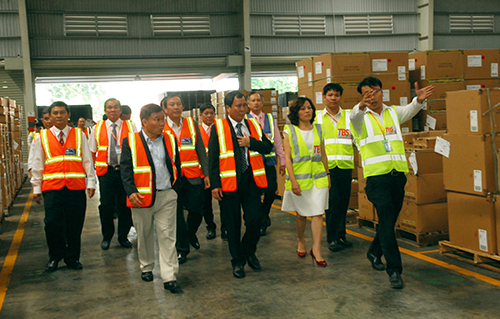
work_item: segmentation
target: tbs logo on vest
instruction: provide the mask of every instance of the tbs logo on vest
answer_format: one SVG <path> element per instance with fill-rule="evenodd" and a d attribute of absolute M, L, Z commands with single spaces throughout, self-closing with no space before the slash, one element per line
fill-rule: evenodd
<path fill-rule="evenodd" d="M 320 154 L 321 150 L 320 152 L 320 146 L 316 145 L 314 147 L 314 152 L 312 153 L 316 154 Z"/>
<path fill-rule="evenodd" d="M 386 127 L 386 134 L 396 134 L 397 132 L 397 130 L 395 126 L 390 126 L 392 127 Z"/>
<path fill-rule="evenodd" d="M 350 130 L 348 129 L 343 129 L 339 128 L 338 131 L 338 137 L 350 137 Z"/>

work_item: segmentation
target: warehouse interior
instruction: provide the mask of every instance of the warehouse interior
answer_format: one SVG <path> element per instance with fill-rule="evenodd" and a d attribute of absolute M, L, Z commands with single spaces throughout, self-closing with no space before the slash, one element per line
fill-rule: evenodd
<path fill-rule="evenodd" d="M 354 318 L 493 318 L 500 307 L 497 302 L 500 284 L 500 150 L 497 123 L 500 119 L 500 80 L 497 69 L 500 62 L 500 2 L 496 0 L 388 0 L 378 1 L 356 0 L 213 0 L 88 1 L 4 0 L 0 2 L 0 95 L 3 112 L 0 116 L 2 219 L 0 230 L 0 318 L 106 317 L 115 318 L 195 318 L 213 316 L 221 318 L 301 318 L 305 317 Z M 196 92 L 189 87 L 177 89 L 187 102 L 184 115 L 198 119 L 200 102 L 211 102 L 216 110 L 216 117 L 225 118 L 224 96 L 232 87 L 223 85 L 228 78 L 244 93 L 252 92 L 252 79 L 266 77 L 294 77 L 299 92 L 282 92 L 273 87 L 262 91 L 265 111 L 273 115 L 281 131 L 287 120 L 289 102 L 298 96 L 308 96 L 320 110 L 325 107 L 321 88 L 332 81 L 344 85 L 342 108 L 351 108 L 362 100 L 356 86 L 365 76 L 377 76 L 384 84 L 384 104 L 407 105 L 415 95 L 415 81 L 421 87 L 432 85 L 437 89 L 416 117 L 401 126 L 410 170 L 402 209 L 396 230 L 405 268 L 405 290 L 391 290 L 385 277 L 373 272 L 365 254 L 378 226 L 377 212 L 364 193 L 365 181 L 359 157 L 354 170 L 347 232 L 354 249 L 333 253 L 325 250 L 326 270 L 311 266 L 308 260 L 296 260 L 295 215 L 280 210 L 285 179 L 278 175 L 279 188 L 271 213 L 272 225 L 260 241 L 258 254 L 264 269 L 260 273 L 248 271 L 243 282 L 231 277 L 227 244 L 219 236 L 210 242 L 200 235 L 201 249 L 191 254 L 188 262 L 180 266 L 180 279 L 185 293 L 179 296 L 166 294 L 159 281 L 149 285 L 140 281 L 136 248 L 127 251 L 117 246 L 104 253 L 99 247 L 99 195 L 89 200 L 82 241 L 83 271 L 76 273 L 64 268 L 54 274 L 44 272 L 47 252 L 43 228 L 44 207 L 34 203 L 26 165 L 29 156 L 28 137 L 40 115 L 35 86 L 42 84 L 124 82 L 131 86 L 139 82 L 200 80 L 219 84 L 216 89 Z M 214 199 L 216 222 L 219 226 L 218 207 Z M 158 91 L 158 104 L 166 90 Z M 129 236 L 134 244 L 136 236 L 132 231 Z"/>

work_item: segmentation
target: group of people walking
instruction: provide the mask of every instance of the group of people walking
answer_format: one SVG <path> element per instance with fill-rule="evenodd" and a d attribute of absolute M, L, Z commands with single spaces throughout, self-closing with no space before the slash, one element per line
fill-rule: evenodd
<path fill-rule="evenodd" d="M 44 199 L 45 213 L 45 230 L 49 252 L 46 271 L 55 271 L 62 259 L 70 269 L 83 269 L 80 260 L 80 239 L 85 216 L 86 198 L 94 195 L 97 174 L 100 191 L 101 249 L 108 250 L 115 231 L 113 217 L 118 216 L 117 241 L 124 249 L 133 247 L 127 236 L 133 224 L 137 232 L 137 248 L 142 281 L 154 281 L 154 229 L 158 237 L 160 272 L 165 289 L 175 293 L 183 291 L 177 282 L 178 266 L 186 261 L 191 248 L 201 249 L 196 232 L 205 218 L 208 239 L 216 238 L 216 226 L 213 220 L 212 197 L 219 201 L 221 216 L 221 237 L 228 242 L 234 278 L 244 278 L 246 264 L 256 272 L 262 269 L 256 254 L 258 242 L 271 224 L 269 213 L 277 188 L 276 175 L 287 175 L 282 210 L 297 212 L 297 255 L 304 258 L 307 254 L 305 232 L 307 217 L 311 217 L 313 244 L 309 252 L 315 264 L 320 267 L 328 266 L 320 251 L 324 216 L 325 212 L 328 248 L 332 253 L 353 245 L 346 237 L 345 225 L 354 163 L 354 142 L 358 145 L 367 182 L 366 193 L 377 209 L 380 224 L 367 256 L 375 270 L 387 270 L 392 288 L 403 288 L 401 259 L 393 229 L 402 204 L 408 168 L 399 124 L 410 119 L 422 108 L 422 103 L 433 91 L 432 87 L 416 88 L 417 97 L 407 106 L 388 107 L 382 103 L 382 82 L 370 76 L 357 86 L 363 100 L 351 110 L 341 108 L 342 85 L 327 84 L 323 91 L 326 108 L 318 112 L 310 99 L 301 97 L 295 100 L 289 108 L 289 124 L 285 126 L 283 141 L 273 116 L 262 112 L 263 98 L 259 92 L 252 92 L 245 97 L 240 91 L 231 91 L 225 97 L 226 119 L 214 119 L 215 109 L 209 103 L 200 107 L 200 125 L 190 117 L 182 117 L 183 104 L 179 96 L 166 96 L 159 105 L 147 104 L 140 109 L 141 131 L 129 120 L 120 120 L 121 104 L 116 98 L 105 101 L 107 120 L 98 122 L 87 135 L 79 128 L 68 128 L 69 108 L 64 102 L 54 102 L 48 109 L 48 119 L 53 124 L 36 135 L 31 146 L 29 163 L 34 200 L 39 203 Z M 246 231 L 241 235 L 241 209 Z M 388 267 L 380 261 L 383 255 Z M 185 220 L 184 208 L 189 212 Z"/>

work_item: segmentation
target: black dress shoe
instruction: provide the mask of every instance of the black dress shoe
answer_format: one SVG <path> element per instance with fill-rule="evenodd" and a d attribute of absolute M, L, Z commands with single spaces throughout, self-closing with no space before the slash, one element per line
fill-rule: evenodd
<path fill-rule="evenodd" d="M 402 289 L 404 286 L 403 281 L 401 277 L 401 274 L 397 272 L 393 272 L 389 277 L 389 280 L 391 288 L 396 289 Z"/>
<path fill-rule="evenodd" d="M 133 245 L 132 244 L 127 238 L 126 240 L 120 241 L 119 242 L 120 245 L 125 248 L 132 248 Z"/>
<path fill-rule="evenodd" d="M 154 277 L 152 272 L 151 271 L 149 272 L 143 272 L 141 275 L 141 279 L 144 281 L 149 282 L 153 281 Z"/>
<path fill-rule="evenodd" d="M 226 230 L 222 230 L 221 233 L 221 238 L 223 241 L 227 241 L 228 240 L 227 237 L 227 232 Z"/>
<path fill-rule="evenodd" d="M 237 265 L 233 266 L 233 276 L 236 278 L 244 278 L 245 276 L 244 266 L 242 265 Z"/>
<path fill-rule="evenodd" d="M 110 241 L 108 240 L 103 240 L 101 244 L 102 251 L 103 250 L 108 250 L 110 246 Z"/>
<path fill-rule="evenodd" d="M 178 263 L 181 264 L 185 263 L 187 260 L 187 258 L 185 254 L 179 253 L 178 256 Z"/>
<path fill-rule="evenodd" d="M 176 293 L 181 293 L 183 292 L 179 285 L 178 285 L 177 281 L 172 281 L 164 283 L 164 289 L 170 291 L 170 292 L 175 294 Z"/>
<path fill-rule="evenodd" d="M 267 226 L 261 226 L 260 231 L 260 236 L 266 236 L 267 232 Z"/>
<path fill-rule="evenodd" d="M 216 230 L 214 229 L 207 229 L 207 232 L 206 239 L 210 240 L 216 238 Z"/>
<path fill-rule="evenodd" d="M 48 272 L 52 272 L 56 270 L 57 270 L 58 266 L 59 260 L 54 259 L 50 259 L 46 266 L 46 271 Z"/>
<path fill-rule="evenodd" d="M 83 267 L 81 263 L 77 260 L 73 262 L 66 263 L 67 267 L 77 270 L 81 270 Z"/>
<path fill-rule="evenodd" d="M 197 250 L 201 249 L 200 248 L 200 245 L 198 239 L 196 235 L 194 235 L 190 238 L 190 242 L 191 246 Z"/>
<path fill-rule="evenodd" d="M 352 247 L 353 245 L 353 243 L 349 241 L 344 237 L 340 237 L 338 240 L 338 243 L 343 246 L 347 248 Z"/>
<path fill-rule="evenodd" d="M 385 270 L 385 266 L 380 259 L 380 257 L 377 257 L 370 253 L 367 253 L 367 257 L 370 261 L 372 265 L 373 269 L 378 270 L 376 271 L 381 271 Z"/>
<path fill-rule="evenodd" d="M 249 267 L 257 271 L 259 271 L 261 270 L 261 266 L 259 261 L 257 257 L 255 255 L 251 255 L 247 257 L 247 260 Z"/>
<path fill-rule="evenodd" d="M 343 249 L 345 247 L 343 246 L 342 246 L 338 240 L 333 240 L 335 241 L 330 242 L 328 246 L 328 249 L 333 252 L 337 252 Z"/>

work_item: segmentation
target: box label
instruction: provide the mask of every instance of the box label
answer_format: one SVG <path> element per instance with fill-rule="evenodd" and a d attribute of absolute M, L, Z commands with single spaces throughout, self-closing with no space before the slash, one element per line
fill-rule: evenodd
<path fill-rule="evenodd" d="M 470 67 L 482 67 L 482 56 L 480 55 L 468 55 L 467 58 L 467 66 Z"/>
<path fill-rule="evenodd" d="M 482 229 L 478 229 L 479 245 L 480 250 L 484 251 L 488 251 L 488 244 L 487 235 L 487 231 Z"/>
<path fill-rule="evenodd" d="M 327 68 L 326 71 L 327 83 L 331 83 L 331 70 Z"/>
<path fill-rule="evenodd" d="M 318 104 L 322 104 L 323 103 L 323 99 L 322 92 L 316 92 L 316 102 L 314 103 Z"/>
<path fill-rule="evenodd" d="M 301 66 L 297 68 L 298 74 L 298 76 L 299 78 L 303 78 L 305 74 L 305 66 Z"/>
<path fill-rule="evenodd" d="M 276 105 L 272 105 L 272 111 L 277 111 L 278 110 L 278 106 Z"/>
<path fill-rule="evenodd" d="M 398 66 L 398 80 L 402 81 L 406 80 L 406 67 L 404 66 Z"/>
<path fill-rule="evenodd" d="M 436 118 L 432 117 L 429 115 L 427 115 L 426 122 L 426 126 L 432 129 L 433 130 L 435 130 L 436 125 L 437 121 Z"/>
<path fill-rule="evenodd" d="M 415 176 L 418 172 L 418 165 L 416 156 L 415 152 L 412 152 L 410 155 L 409 159 L 410 165 L 411 165 Z"/>
<path fill-rule="evenodd" d="M 500 76 L 498 74 L 498 63 L 491 63 L 491 77 L 496 77 Z"/>
<path fill-rule="evenodd" d="M 482 174 L 481 170 L 474 170 L 474 191 L 478 192 L 482 192 L 483 191 L 482 186 Z"/>
<path fill-rule="evenodd" d="M 322 62 L 315 62 L 315 74 L 321 74 L 322 72 Z"/>
<path fill-rule="evenodd" d="M 276 96 L 277 95 L 277 91 L 276 90 L 272 90 L 271 93 L 272 96 Z"/>
<path fill-rule="evenodd" d="M 425 110 L 427 110 L 427 100 L 426 100 L 422 103 L 423 105 L 422 109 Z"/>
<path fill-rule="evenodd" d="M 481 89 L 481 85 L 467 85 L 466 88 L 466 90 L 476 90 Z"/>
<path fill-rule="evenodd" d="M 400 97 L 400 103 L 399 105 L 401 106 L 408 105 L 408 98 L 406 97 Z"/>
<path fill-rule="evenodd" d="M 402 133 L 409 133 L 410 131 L 408 127 L 402 127 L 401 130 Z"/>
<path fill-rule="evenodd" d="M 435 152 L 449 158 L 450 150 L 450 142 L 438 136 L 436 139 L 436 141 L 434 149 Z"/>
<path fill-rule="evenodd" d="M 470 113 L 470 128 L 471 132 L 478 132 L 478 114 L 477 110 L 471 110 Z"/>
<path fill-rule="evenodd" d="M 272 102 L 270 103 L 278 103 L 276 101 L 276 97 L 271 97 L 270 101 Z"/>
<path fill-rule="evenodd" d="M 415 69 L 415 59 L 410 59 L 408 60 L 409 66 L 409 71 L 414 71 Z"/>
<path fill-rule="evenodd" d="M 386 89 L 388 90 L 382 90 L 383 92 L 383 102 L 389 102 L 390 100 L 390 90 Z"/>
<path fill-rule="evenodd" d="M 425 67 L 423 64 L 420 69 L 421 71 L 421 80 L 425 80 L 426 76 L 425 75 Z"/>
<path fill-rule="evenodd" d="M 386 59 L 373 59 L 372 62 L 372 71 L 374 72 L 378 72 L 387 71 L 388 69 L 388 60 Z"/>
<path fill-rule="evenodd" d="M 312 80 L 312 72 L 308 72 L 308 81 L 311 82 Z M 309 86 L 312 86 L 312 83 L 310 83 Z"/>

